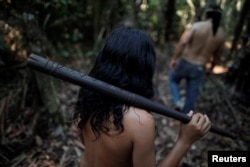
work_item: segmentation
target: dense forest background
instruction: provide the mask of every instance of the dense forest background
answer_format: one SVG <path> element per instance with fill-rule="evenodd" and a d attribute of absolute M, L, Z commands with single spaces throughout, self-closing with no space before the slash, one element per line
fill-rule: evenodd
<path fill-rule="evenodd" d="M 52 0 L 48 1 L 42 0 L 0 0 L 0 132 L 0 166 L 27 166 L 31 167 L 42 166 L 79 166 L 79 155 L 84 151 L 84 147 L 79 140 L 76 129 L 72 124 L 71 116 L 76 100 L 79 87 L 40 73 L 27 67 L 26 62 L 30 54 L 34 53 L 84 73 L 88 73 L 95 59 L 96 54 L 103 44 L 106 37 L 114 28 L 121 26 L 131 26 L 144 30 L 152 36 L 155 43 L 157 56 L 157 70 L 155 80 L 159 92 L 158 102 L 171 107 L 168 92 L 167 80 L 168 68 L 167 64 L 184 29 L 198 18 L 203 19 L 203 12 L 207 5 L 214 3 L 219 4 L 223 10 L 223 16 L 221 25 L 228 35 L 224 55 L 220 58 L 216 69 L 213 75 L 206 78 L 201 88 L 201 93 L 196 106 L 197 110 L 208 113 L 213 123 L 238 135 L 237 141 L 211 134 L 191 149 L 183 163 L 187 166 L 207 166 L 206 159 L 206 151 L 210 149 L 223 150 L 250 150 L 250 107 L 249 103 L 250 97 L 250 44 L 249 40 L 250 34 L 250 0 L 244 0 L 130 0 Z M 167 154 L 175 137 L 178 123 L 174 120 L 156 115 L 159 133 L 156 140 L 157 160 Z"/>

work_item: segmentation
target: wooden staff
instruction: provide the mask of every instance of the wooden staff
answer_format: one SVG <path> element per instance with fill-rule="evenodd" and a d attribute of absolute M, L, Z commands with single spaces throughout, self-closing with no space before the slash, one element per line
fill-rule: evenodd
<path fill-rule="evenodd" d="M 191 119 L 186 115 L 166 107 L 166 106 L 160 104 L 136 94 L 130 92 L 101 81 L 89 76 L 66 67 L 37 55 L 31 54 L 27 61 L 27 65 L 36 70 L 63 80 L 80 86 L 84 86 L 88 88 L 114 98 L 118 100 L 122 101 L 127 104 L 140 108 L 175 119 L 180 121 L 184 123 L 188 123 Z M 228 132 L 222 129 L 212 126 L 211 127 L 210 131 L 223 136 L 229 137 L 236 140 L 236 135 Z"/>

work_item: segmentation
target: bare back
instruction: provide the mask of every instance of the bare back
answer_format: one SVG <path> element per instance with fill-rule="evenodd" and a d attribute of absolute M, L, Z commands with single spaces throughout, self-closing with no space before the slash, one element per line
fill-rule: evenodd
<path fill-rule="evenodd" d="M 192 143 L 201 138 L 210 128 L 211 124 L 207 116 L 198 113 L 196 114 L 190 113 L 191 121 L 186 125 L 182 125 L 178 136 L 174 145 L 168 155 L 156 164 L 155 157 L 155 147 L 154 143 L 155 135 L 155 121 L 153 115 L 144 110 L 134 107 L 130 107 L 124 115 L 123 119 L 124 131 L 119 134 L 113 130 L 109 131 L 111 136 L 102 133 L 97 140 L 89 125 L 88 123 L 82 130 L 81 137 L 85 146 L 85 150 L 81 159 L 81 167 L 156 167 L 177 166 L 185 154 L 189 149 Z M 110 124 L 110 128 L 113 128 L 113 125 L 107 122 L 106 126 Z"/>
<path fill-rule="evenodd" d="M 89 122 L 83 130 L 81 136 L 83 140 L 86 149 L 85 150 L 81 160 L 81 167 L 132 167 L 141 160 L 135 157 L 138 156 L 143 157 L 140 152 L 143 151 L 147 153 L 148 152 L 142 149 L 147 148 L 151 149 L 147 151 L 154 153 L 154 120 L 153 116 L 144 110 L 138 109 L 139 108 L 130 107 L 128 111 L 125 114 L 123 119 L 124 131 L 118 135 L 116 130 L 110 130 L 109 136 L 105 134 L 101 133 L 100 137 L 97 140 L 91 128 Z M 154 155 L 150 155 L 150 158 L 147 158 L 147 163 L 150 167 L 154 166 Z M 110 128 L 115 129 L 111 122 L 105 124 Z M 144 135 L 148 137 L 143 140 L 138 138 Z M 144 134 L 145 129 L 147 134 Z"/>
<path fill-rule="evenodd" d="M 193 24 L 192 28 L 190 30 L 187 34 L 184 40 L 182 41 L 185 45 L 185 46 L 182 57 L 192 63 L 200 65 L 205 65 L 210 58 L 211 57 L 218 54 L 219 55 L 222 51 L 224 46 L 225 36 L 221 29 L 218 29 L 216 34 L 214 37 L 212 30 L 212 25 L 211 20 L 205 20 L 207 21 L 198 22 Z"/>

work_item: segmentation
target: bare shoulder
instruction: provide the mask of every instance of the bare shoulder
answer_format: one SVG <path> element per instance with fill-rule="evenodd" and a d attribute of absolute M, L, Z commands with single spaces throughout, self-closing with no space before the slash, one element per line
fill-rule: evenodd
<path fill-rule="evenodd" d="M 201 22 L 197 22 L 193 23 L 191 28 L 194 29 L 199 29 L 199 28 L 207 26 L 206 22 L 200 21 Z"/>
<path fill-rule="evenodd" d="M 124 120 L 126 124 L 133 125 L 135 129 L 136 125 L 138 128 L 143 127 L 150 127 L 155 126 L 155 120 L 153 115 L 147 111 L 139 108 L 134 107 L 130 107 L 124 116 Z"/>
<path fill-rule="evenodd" d="M 134 107 L 131 107 L 128 109 L 127 116 L 131 118 L 129 119 L 133 119 L 137 120 L 140 119 L 142 121 L 154 121 L 154 116 L 150 113 L 147 111 L 146 110 Z"/>

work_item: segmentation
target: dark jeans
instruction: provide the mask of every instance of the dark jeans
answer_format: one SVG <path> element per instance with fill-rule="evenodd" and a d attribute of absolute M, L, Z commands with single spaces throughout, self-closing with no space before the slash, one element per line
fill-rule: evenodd
<path fill-rule="evenodd" d="M 185 104 L 181 112 L 186 114 L 187 113 L 191 110 L 193 110 L 199 91 L 199 87 L 202 82 L 205 72 L 205 67 L 200 65 L 196 65 L 189 62 L 183 59 L 180 59 L 176 67 L 173 71 L 170 72 L 169 79 L 170 90 L 173 102 L 175 104 L 180 103 L 181 99 L 179 91 L 179 84 L 182 79 L 186 79 L 186 93 Z"/>

